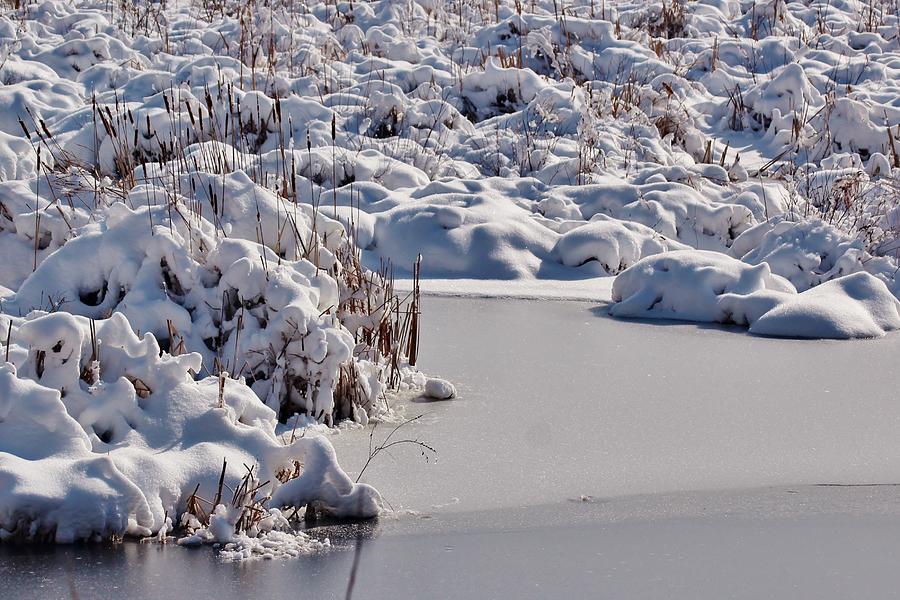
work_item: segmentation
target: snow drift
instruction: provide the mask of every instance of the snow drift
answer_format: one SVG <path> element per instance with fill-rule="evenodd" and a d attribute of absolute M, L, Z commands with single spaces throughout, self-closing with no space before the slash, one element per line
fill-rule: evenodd
<path fill-rule="evenodd" d="M 877 337 L 900 327 L 900 302 L 880 279 L 866 272 L 859 272 L 829 281 L 799 294 L 789 281 L 773 273 L 766 262 L 753 266 L 721 254 L 690 250 L 649 257 L 639 262 L 618 276 L 613 284 L 610 314 L 617 317 L 683 320 L 701 322 L 733 323 L 748 326 L 751 333 L 770 336 L 839 339 Z"/>
<path fill-rule="evenodd" d="M 171 355 L 162 352 L 151 333 L 138 338 L 121 312 L 95 323 L 66 313 L 34 313 L 23 319 L 12 319 L 10 361 L 0 368 L 0 478 L 4 483 L 0 497 L 0 538 L 53 539 L 59 542 L 127 534 L 145 536 L 166 528 L 166 515 L 181 515 L 192 492 L 213 499 L 224 458 L 226 481 L 239 481 L 245 464 L 258 465 L 258 479 L 271 482 L 271 507 L 316 505 L 339 516 L 373 517 L 379 511 L 380 499 L 373 487 L 353 483 L 338 465 L 329 441 L 319 436 L 302 437 L 286 443 L 276 434 L 275 412 L 260 402 L 252 391 L 239 381 L 215 378 L 193 379 L 202 362 L 198 354 Z M 296 462 L 304 465 L 300 474 L 282 484 L 277 477 L 280 470 L 294 468 Z"/>

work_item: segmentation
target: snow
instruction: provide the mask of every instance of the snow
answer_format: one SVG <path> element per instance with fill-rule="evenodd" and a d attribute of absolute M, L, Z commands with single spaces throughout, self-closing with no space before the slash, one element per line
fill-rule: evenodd
<path fill-rule="evenodd" d="M 0 15 L 0 339 L 4 339 L 2 427 L 33 433 L 0 438 L 1 535 L 62 540 L 128 535 L 167 537 L 167 514 L 180 524 L 195 485 L 209 497 L 225 458 L 229 486 L 242 479 L 244 462 L 267 484 L 271 508 L 316 504 L 341 517 L 370 517 L 379 512 L 378 492 L 350 480 L 321 430 L 347 418 L 361 425 L 384 414 L 388 394 L 424 386 L 427 396 L 453 397 L 454 385 L 428 380 L 409 363 L 411 343 L 394 329 L 406 307 L 391 285 L 393 273 L 408 279 L 421 264 L 422 288 L 443 292 L 607 299 L 614 316 L 740 324 L 758 335 L 821 338 L 878 337 L 898 327 L 898 205 L 897 14 L 864 3 L 610 2 L 496 2 L 267 3 L 252 10 L 228 0 L 213 12 L 180 1 L 117 9 L 93 0 L 51 0 L 5 6 Z M 225 502 L 223 511 L 192 528 L 199 540 L 234 544 L 235 557 L 265 553 Z M 301 458 L 307 470 L 284 482 L 274 476 Z M 283 437 L 289 420 L 304 426 Z"/>
<path fill-rule="evenodd" d="M 769 310 L 753 322 L 750 328 L 752 334 L 814 338 L 833 338 L 838 339 L 881 336 L 886 332 L 900 328 L 900 303 L 880 280 L 864 272 L 833 280 L 793 297 Z"/>
<path fill-rule="evenodd" d="M 589 223 L 571 229 L 562 235 L 554 249 L 564 265 L 574 267 L 582 266 L 590 261 L 598 261 L 602 274 L 615 275 L 629 267 L 643 257 L 682 247 L 678 242 L 671 242 L 651 229 L 638 223 L 624 222 L 598 214 Z"/>
<path fill-rule="evenodd" d="M 301 556 L 325 552 L 331 547 L 327 539 L 322 543 L 301 532 L 270 531 L 256 537 L 242 536 L 225 544 L 219 554 L 222 559 L 228 561 L 240 561 L 255 558 L 270 560 L 274 559 L 295 558 Z"/>
<path fill-rule="evenodd" d="M 798 223 L 776 218 L 756 226 L 740 235 L 731 248 L 731 254 L 752 265 L 768 264 L 772 271 L 790 280 L 799 291 L 804 291 L 829 280 L 865 270 L 868 262 L 859 242 L 840 235 L 831 227 L 817 219 Z M 877 273 L 877 263 L 868 267 Z M 749 246 L 753 249 L 745 252 Z"/>
<path fill-rule="evenodd" d="M 612 288 L 612 303 L 608 312 L 615 317 L 662 319 L 742 324 L 749 327 L 749 332 L 761 335 L 826 339 L 841 339 L 878 337 L 900 327 L 900 303 L 881 279 L 863 271 L 833 279 L 799 293 L 791 282 L 771 271 L 769 262 L 760 262 L 756 267 L 718 253 L 688 250 L 652 256 L 639 262 L 616 278 Z"/>
<path fill-rule="evenodd" d="M 758 126 L 781 121 L 782 117 L 798 112 L 807 106 L 818 108 L 824 103 L 822 96 L 810 82 L 802 66 L 796 63 L 789 63 L 773 72 L 771 78 L 749 89 L 744 95 L 744 101 L 748 108 L 751 117 L 756 121 Z"/>
<path fill-rule="evenodd" d="M 736 297 L 774 297 L 796 293 L 794 286 L 781 277 L 773 274 L 767 264 L 752 266 L 719 253 L 687 250 L 653 256 L 640 261 L 617 277 L 613 284 L 612 295 L 613 304 L 609 310 L 612 316 L 675 319 L 692 321 L 727 322 L 728 315 L 723 305 L 723 298 Z"/>
<path fill-rule="evenodd" d="M 773 190 L 761 190 L 736 152 L 729 155 L 712 138 L 727 139 L 737 126 L 760 133 L 745 150 L 753 156 L 784 157 L 802 167 L 824 165 L 835 155 L 851 153 L 877 178 L 891 178 L 891 148 L 880 121 L 896 119 L 871 82 L 891 69 L 869 50 L 890 48 L 880 31 L 845 31 L 851 7 L 827 7 L 826 21 L 838 24 L 823 35 L 817 15 L 801 7 L 751 9 L 733 4 L 688 6 L 677 24 L 666 24 L 664 6 L 616 3 L 597 14 L 578 4 L 563 23 L 554 18 L 551 6 L 535 2 L 522 15 L 501 1 L 492 20 L 482 13 L 466 27 L 453 25 L 445 6 L 419 2 L 406 6 L 335 8 L 336 22 L 317 12 L 302 15 L 308 26 L 303 32 L 284 25 L 292 17 L 279 7 L 247 25 L 263 39 L 273 35 L 276 72 L 260 86 L 244 68 L 246 57 L 221 42 L 239 32 L 239 22 L 228 16 L 202 24 L 176 6 L 166 13 L 165 24 L 180 33 L 172 48 L 152 36 L 128 38 L 98 9 L 62 3 L 28 12 L 28 18 L 41 19 L 43 39 L 37 41 L 26 27 L 4 66 L 10 84 L 21 88 L 3 131 L 22 145 L 20 117 L 29 129 L 37 129 L 24 108 L 47 122 L 57 142 L 44 159 L 73 158 L 97 163 L 113 179 L 131 168 L 139 181 L 149 175 L 163 185 L 173 170 L 192 191 L 211 189 L 209 173 L 224 170 L 223 194 L 255 198 L 253 203 L 226 203 L 220 219 L 243 238 L 255 237 L 255 208 L 261 206 L 262 241 L 271 247 L 279 229 L 277 201 L 271 195 L 288 181 L 299 198 L 335 204 L 330 214 L 362 228 L 357 240 L 371 264 L 389 257 L 402 269 L 423 249 L 427 276 L 482 278 L 576 278 L 615 273 L 658 244 L 641 241 L 651 233 L 632 230 L 641 223 L 671 241 L 724 252 L 745 229 L 785 211 L 769 195 L 791 196 L 791 203 L 825 211 L 797 174 L 798 192 L 789 181 L 768 183 Z M 617 219 L 640 239 L 608 231 L 596 243 L 585 239 L 597 225 L 568 236 L 574 226 L 599 215 Z M 838 51 L 875 61 L 853 79 L 854 90 L 840 91 L 852 69 L 841 70 Z M 101 128 L 77 99 L 94 93 L 101 106 L 113 106 Z M 217 131 L 228 130 L 227 105 L 231 105 L 247 139 L 224 139 Z M 441 179 L 460 182 L 479 200 L 464 199 L 429 183 Z M 859 221 L 829 222 L 837 234 L 859 234 Z M 795 32 L 820 33 L 814 48 L 798 44 Z M 174 166 L 166 146 L 170 140 L 183 148 L 184 159 Z M 158 196 L 136 187 L 129 196 L 133 205 Z M 443 23 L 422 33 L 415 24 L 426 15 Z M 614 102 L 623 84 L 634 94 L 622 107 Z M 525 183 L 512 190 L 490 175 L 510 177 Z M 792 119 L 812 116 L 796 136 Z M 21 163 L 20 180 L 35 176 L 34 168 Z M 75 40 L 62 35 L 72 22 L 79 23 Z M 314 78 L 325 82 L 326 93 L 312 94 Z M 309 71 L 301 78 L 289 69 L 295 61 Z M 113 76 L 113 61 L 133 65 Z M 707 141 L 713 141 L 711 161 L 703 161 Z M 3 285 L 16 288 L 23 276 L 16 274 Z M 116 101 L 120 92 L 129 112 L 123 115 Z M 684 73 L 673 66 L 683 61 L 695 65 Z M 79 39 L 92 26 L 97 39 Z M 733 107 L 735 89 L 742 89 L 739 106 Z M 646 30 L 657 50 L 646 47 Z M 223 75 L 239 84 L 223 86 Z"/>
<path fill-rule="evenodd" d="M 454 398 L 457 393 L 453 384 L 445 380 L 437 378 L 427 378 L 425 384 L 424 392 L 427 397 L 438 400 L 444 400 Z"/>
<path fill-rule="evenodd" d="M 48 538 L 61 542 L 122 534 L 149 535 L 165 527 L 167 515 L 180 514 L 195 485 L 200 496 L 212 498 L 224 458 L 228 482 L 240 478 L 243 464 L 258 464 L 260 481 L 269 481 L 272 507 L 314 504 L 339 516 L 371 517 L 379 511 L 380 497 L 372 487 L 354 484 L 339 467 L 330 442 L 321 436 L 298 437 L 286 444 L 276 433 L 276 415 L 242 382 L 226 379 L 220 406 L 218 377 L 195 381 L 191 373 L 200 369 L 200 355 L 191 353 L 178 356 L 162 353 L 151 333 L 138 338 L 121 312 L 94 324 L 99 349 L 100 379 L 87 384 L 82 375 L 92 356 L 89 320 L 66 313 L 36 314 L 15 322 L 12 331 L 11 362 L 2 366 L 3 416 L 0 426 L 0 478 L 7 482 L 0 497 L 0 532 L 25 539 Z M 305 467 L 298 476 L 281 485 L 275 474 L 299 460 Z M 214 520 L 209 527 L 222 542 L 222 522 Z"/>

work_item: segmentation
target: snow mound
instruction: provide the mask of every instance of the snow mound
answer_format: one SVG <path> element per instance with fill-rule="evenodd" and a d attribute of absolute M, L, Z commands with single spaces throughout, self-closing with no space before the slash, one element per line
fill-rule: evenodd
<path fill-rule="evenodd" d="M 773 275 L 767 264 L 752 266 L 722 254 L 706 251 L 685 250 L 647 257 L 618 275 L 613 283 L 612 294 L 613 305 L 609 309 L 610 314 L 617 317 L 670 319 L 705 322 L 725 322 L 730 315 L 722 304 L 722 297 L 728 295 L 748 296 L 758 292 L 785 294 L 797 293 L 792 284 L 778 275 Z"/>
<path fill-rule="evenodd" d="M 686 183 L 669 182 L 661 172 L 638 186 L 609 176 L 583 186 L 550 186 L 532 178 L 440 181 L 412 191 L 399 190 L 385 199 L 374 213 L 374 231 L 366 249 L 399 265 L 411 264 L 421 253 L 424 267 L 429 277 L 461 276 L 498 279 L 567 278 L 595 275 L 614 275 L 643 257 L 664 251 L 694 247 L 725 252 L 738 236 L 754 224 L 752 211 L 743 205 L 722 201 L 711 201 Z M 675 167 L 665 172 L 672 180 L 690 180 L 694 173 Z"/>
<path fill-rule="evenodd" d="M 773 122 L 779 122 L 782 117 L 801 112 L 809 106 L 816 109 L 823 104 L 822 96 L 810 82 L 802 67 L 795 63 L 790 63 L 777 70 L 770 79 L 753 87 L 744 94 L 744 99 L 754 123 L 746 123 L 751 126 L 767 128 Z"/>
<path fill-rule="evenodd" d="M 619 275 L 613 284 L 610 314 L 616 317 L 682 320 L 700 322 L 733 323 L 749 327 L 751 333 L 770 336 L 827 339 L 844 339 L 877 337 L 900 327 L 900 303 L 882 280 L 866 272 L 859 272 L 836 278 L 799 293 L 789 281 L 773 273 L 766 262 L 753 266 L 721 254 L 691 250 L 672 252 L 643 259 Z"/>
<path fill-rule="evenodd" d="M 427 397 L 438 400 L 445 400 L 455 398 L 457 393 L 455 387 L 449 381 L 437 378 L 428 378 L 425 383 L 424 393 Z"/>
<path fill-rule="evenodd" d="M 797 222 L 776 218 L 756 226 L 737 238 L 731 250 L 733 255 L 752 265 L 767 263 L 772 271 L 790 280 L 800 292 L 831 279 L 862 270 L 864 257 L 861 242 L 849 238 L 836 229 L 817 219 Z M 747 248 L 753 248 L 743 254 Z"/>
<path fill-rule="evenodd" d="M 696 173 L 680 167 L 658 169 L 656 173 L 648 173 L 645 180 L 638 184 L 630 184 L 618 178 L 604 177 L 589 185 L 577 186 L 561 186 L 550 192 L 555 196 L 563 196 L 578 207 L 584 218 L 590 219 L 598 215 L 607 215 L 623 221 L 641 224 L 667 238 L 698 249 L 724 251 L 733 243 L 734 239 L 754 223 L 752 211 L 744 206 L 725 201 L 710 201 L 707 195 L 691 186 L 702 186 Z M 722 179 L 727 181 L 727 174 L 722 169 Z"/>
<path fill-rule="evenodd" d="M 757 319 L 750 327 L 750 333 L 769 336 L 842 339 L 879 337 L 888 331 L 900 329 L 900 303 L 881 280 L 867 273 L 860 272 L 833 280 L 795 296 L 786 299 Z"/>
<path fill-rule="evenodd" d="M 430 276 L 453 276 L 462 273 L 472 273 L 484 278 L 509 279 L 533 277 L 549 259 L 558 234 L 539 223 L 523 205 L 528 200 L 518 199 L 537 183 L 526 181 L 512 185 L 495 180 L 479 181 L 436 182 L 419 190 L 396 206 L 376 215 L 374 251 L 385 257 L 391 257 L 399 264 L 412 264 L 418 254 L 422 255 Z"/>
<path fill-rule="evenodd" d="M 121 312 L 108 319 L 95 321 L 65 313 L 34 313 L 23 319 L 12 319 L 10 361 L 0 366 L 0 506 L 0 537 L 28 540 L 49 539 L 59 542 L 126 535 L 149 535 L 167 527 L 167 515 L 183 514 L 191 492 L 212 499 L 224 464 L 225 483 L 236 490 L 245 464 L 257 467 L 273 507 L 315 505 L 338 516 L 372 517 L 379 511 L 380 497 L 372 487 L 354 483 L 338 466 L 331 443 L 319 436 L 296 437 L 288 443 L 276 434 L 276 416 L 244 383 L 223 378 L 193 379 L 202 357 L 192 353 L 175 356 L 162 352 L 151 333 L 138 338 Z M 277 476 L 286 469 L 294 473 L 297 463 L 303 467 L 283 483 Z"/>
<path fill-rule="evenodd" d="M 682 249 L 683 245 L 668 239 L 646 226 L 632 222 L 625 222 L 601 215 L 596 215 L 588 224 L 575 227 L 562 235 L 554 247 L 554 252 L 563 264 L 570 267 L 577 267 L 593 261 L 597 261 L 601 275 L 616 275 L 644 257 L 674 249 Z"/>

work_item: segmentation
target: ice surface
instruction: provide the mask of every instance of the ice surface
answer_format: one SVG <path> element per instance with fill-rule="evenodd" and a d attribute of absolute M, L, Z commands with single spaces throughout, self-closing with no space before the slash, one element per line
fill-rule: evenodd
<path fill-rule="evenodd" d="M 661 494 L 682 490 L 708 491 L 816 484 L 895 483 L 900 457 L 895 431 L 900 415 L 895 393 L 900 373 L 892 366 L 900 338 L 890 335 L 874 340 L 841 342 L 775 339 L 752 336 L 734 328 L 670 322 L 633 322 L 610 318 L 593 303 L 425 297 L 422 308 L 431 316 L 423 322 L 422 367 L 455 381 L 459 400 L 444 403 L 408 402 L 406 416 L 426 415 L 405 427 L 405 436 L 420 438 L 436 448 L 436 461 L 425 462 L 413 448 L 398 448 L 394 460 L 374 460 L 363 475 L 393 506 L 432 515 L 496 510 L 498 514 L 517 514 L 523 527 L 553 516 L 536 517 L 536 508 L 591 496 L 600 514 L 606 514 L 609 498 L 639 494 Z M 334 439 L 344 467 L 352 474 L 366 462 L 368 432 L 351 433 Z M 859 499 L 862 507 L 870 506 L 867 492 Z M 812 505 L 804 502 L 799 511 L 813 510 Z M 506 350 L 512 340 L 518 352 Z"/>

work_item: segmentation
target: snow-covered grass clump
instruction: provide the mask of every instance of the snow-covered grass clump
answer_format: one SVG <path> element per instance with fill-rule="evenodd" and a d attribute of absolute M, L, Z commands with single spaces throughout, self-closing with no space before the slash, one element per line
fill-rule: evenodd
<path fill-rule="evenodd" d="M 65 313 L 33 313 L 25 318 L 0 318 L 9 334 L 8 361 L 0 369 L 0 478 L 5 482 L 0 493 L 0 537 L 64 541 L 126 535 L 147 536 L 168 528 L 167 517 L 185 513 L 193 493 L 211 501 L 221 489 L 220 477 L 230 486 L 244 477 L 244 465 L 254 465 L 256 479 L 266 482 L 259 491 L 270 496 L 270 507 L 316 505 L 339 516 L 374 517 L 381 501 L 373 487 L 355 483 L 339 468 L 329 441 L 321 436 L 297 437 L 287 440 L 276 434 L 276 415 L 243 382 L 223 377 L 194 378 L 203 365 L 199 353 L 173 355 L 161 351 L 152 333 L 137 337 L 123 314 L 115 313 L 108 319 L 95 321 Z"/>
<path fill-rule="evenodd" d="M 326 231 L 325 244 L 317 248 L 319 267 L 305 259 L 287 260 L 263 245 L 240 239 L 232 227 L 232 237 L 217 236 L 214 225 L 192 212 L 168 205 L 129 209 L 125 203 L 114 203 L 97 218 L 99 222 L 79 230 L 79 235 L 48 257 L 4 303 L 6 313 L 25 314 L 34 309 L 61 310 L 95 319 L 122 313 L 136 331 L 149 332 L 172 353 L 199 352 L 204 360 L 194 372 L 213 376 L 223 370 L 246 381 L 259 397 L 284 419 L 299 411 L 331 424 L 335 418 L 350 417 L 362 420 L 373 411 L 386 382 L 380 351 L 358 349 L 355 334 L 375 331 L 384 316 L 384 307 L 378 315 L 355 304 L 362 298 L 378 305 L 390 302 L 383 278 L 374 273 L 354 272 L 355 264 L 342 265 L 337 256 L 346 244 L 342 225 L 320 215 L 319 231 Z M 291 222 L 305 229 L 303 239 L 318 243 L 308 224 L 307 211 L 295 204 Z M 235 192 L 231 197 L 234 206 L 251 198 Z M 160 190 L 142 189 L 148 197 Z M 351 330 L 342 325 L 342 316 Z"/>
<path fill-rule="evenodd" d="M 751 324 L 750 331 L 762 335 L 768 335 L 814 338 L 834 338 L 875 337 L 900 327 L 900 303 L 879 279 L 863 272 L 830 281 L 793 297 L 787 298 Z"/>
<path fill-rule="evenodd" d="M 900 327 L 900 302 L 880 279 L 863 271 L 835 279 L 799 293 L 790 281 L 772 272 L 767 262 L 752 266 L 722 254 L 691 250 L 659 255 L 644 259 L 616 278 L 613 287 L 613 303 L 609 314 L 620 317 L 682 320 L 704 322 L 731 323 L 748 326 L 751 333 L 787 337 L 847 339 L 861 337 L 876 337 Z"/>
<path fill-rule="evenodd" d="M 612 298 L 615 303 L 610 310 L 612 315 L 622 317 L 650 317 L 712 322 L 728 322 L 731 313 L 723 306 L 722 297 L 756 295 L 762 300 L 796 292 L 795 288 L 787 281 L 771 272 L 766 264 L 754 267 L 719 253 L 687 250 L 659 255 L 643 260 L 617 277 L 613 285 Z"/>
<path fill-rule="evenodd" d="M 91 211 L 57 205 L 59 218 L 70 227 L 59 246 L 42 258 L 35 245 L 33 271 L 2 299 L 4 352 L 0 453 L 0 478 L 7 482 L 0 497 L 0 538 L 67 541 L 128 535 L 165 537 L 173 516 L 229 509 L 230 525 L 241 546 L 227 550 L 239 556 L 273 552 L 291 556 L 318 546 L 292 531 L 284 519 L 264 531 L 242 522 L 245 504 L 220 504 L 223 483 L 234 490 L 251 464 L 256 499 L 252 513 L 265 523 L 278 507 L 319 509 L 339 517 L 373 517 L 380 511 L 380 497 L 372 487 L 354 483 L 341 469 L 326 437 L 275 432 L 294 414 L 306 414 L 306 422 L 332 424 L 347 418 L 363 423 L 386 408 L 384 401 L 387 389 L 422 384 L 406 360 L 415 361 L 417 298 L 408 307 L 392 290 L 389 275 L 364 269 L 343 225 L 300 203 L 285 204 L 246 178 L 233 175 L 215 179 L 234 212 L 208 211 L 162 187 L 143 184 L 122 201 L 98 202 Z M 243 236 L 252 202 L 258 237 L 273 236 L 273 248 Z M 278 241 L 277 219 L 292 232 Z M 194 536 L 201 541 L 226 541 Z"/>

